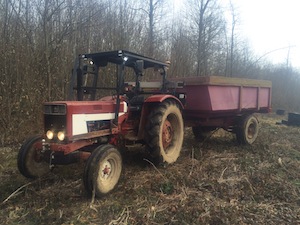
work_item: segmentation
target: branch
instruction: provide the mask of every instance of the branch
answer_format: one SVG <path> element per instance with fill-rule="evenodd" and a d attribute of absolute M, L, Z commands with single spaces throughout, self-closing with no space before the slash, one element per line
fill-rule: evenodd
<path fill-rule="evenodd" d="M 17 195 L 18 194 L 20 194 L 18 192 L 24 188 L 34 183 L 35 181 L 34 182 L 30 182 L 20 187 L 5 199 L 2 203 L 3 204 L 4 204 L 11 198 Z"/>
<path fill-rule="evenodd" d="M 163 177 L 166 182 L 169 180 L 157 169 L 157 168 L 152 162 L 147 159 L 143 159 L 146 161 L 151 164 L 158 173 Z"/>
<path fill-rule="evenodd" d="M 267 52 L 258 58 L 257 60 L 250 64 L 246 70 L 246 73 L 248 73 L 248 70 L 261 59 L 270 54 L 277 51 L 282 50 L 289 48 L 296 47 L 294 44 L 293 46 L 289 46 L 276 49 L 272 50 L 268 52 Z"/>

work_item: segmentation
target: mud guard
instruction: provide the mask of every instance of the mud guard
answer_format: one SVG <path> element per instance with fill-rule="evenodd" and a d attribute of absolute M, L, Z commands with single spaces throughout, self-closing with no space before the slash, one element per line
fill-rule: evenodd
<path fill-rule="evenodd" d="M 169 95 L 161 94 L 159 95 L 155 95 L 151 96 L 145 100 L 145 103 L 151 103 L 156 102 L 156 103 L 160 102 L 158 103 L 162 102 L 167 99 L 173 99 L 180 105 L 181 109 L 183 109 L 183 105 L 181 101 L 176 97 L 172 95 Z"/>

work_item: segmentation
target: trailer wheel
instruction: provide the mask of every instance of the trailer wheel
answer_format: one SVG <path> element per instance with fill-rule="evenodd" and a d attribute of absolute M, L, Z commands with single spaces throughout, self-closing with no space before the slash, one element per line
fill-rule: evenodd
<path fill-rule="evenodd" d="M 42 159 L 40 150 L 36 149 L 35 149 L 34 145 L 42 140 L 42 136 L 35 136 L 26 140 L 19 150 L 17 161 L 18 167 L 19 170 L 22 175 L 28 178 L 36 178 L 40 177 L 44 175 L 48 172 L 50 171 L 49 166 L 49 164 L 47 163 Z"/>
<path fill-rule="evenodd" d="M 249 115 L 249 116 L 241 118 L 240 124 L 237 128 L 236 135 L 237 139 L 240 144 L 249 144 L 251 145 L 256 139 L 258 135 L 259 129 L 259 123 L 257 119 L 254 115 Z"/>
<path fill-rule="evenodd" d="M 183 141 L 184 133 L 184 129 L 182 116 L 181 111 L 178 106 L 174 101 L 166 101 L 161 103 L 150 113 L 148 121 L 146 127 L 146 138 L 147 146 L 151 156 L 155 159 L 155 163 L 159 164 L 163 162 L 172 163 L 176 161 L 180 154 L 181 149 Z"/>
<path fill-rule="evenodd" d="M 216 129 L 212 127 L 208 127 L 196 126 L 197 127 L 192 127 L 192 131 L 194 136 L 196 140 L 201 141 L 203 141 L 212 134 L 213 130 L 214 130 Z"/>
<path fill-rule="evenodd" d="M 115 188 L 120 178 L 122 170 L 122 159 L 120 154 L 118 150 L 113 146 L 108 144 L 106 145 L 102 145 L 95 149 L 89 158 L 85 166 L 84 172 L 83 179 L 84 186 L 87 192 L 91 195 L 95 190 L 95 196 L 99 197 L 109 193 Z"/>

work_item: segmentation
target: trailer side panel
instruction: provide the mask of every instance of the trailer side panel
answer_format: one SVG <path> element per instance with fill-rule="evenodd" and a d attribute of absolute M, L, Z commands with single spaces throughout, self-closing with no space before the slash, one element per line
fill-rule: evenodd
<path fill-rule="evenodd" d="M 236 78 L 232 78 L 212 76 L 210 77 L 192 77 L 171 79 L 171 81 L 175 81 L 181 79 L 184 83 L 183 91 L 186 93 L 186 104 L 183 113 L 186 119 L 208 118 L 223 117 L 221 116 L 236 115 L 245 113 L 264 112 L 269 112 L 271 109 L 271 81 Z"/>

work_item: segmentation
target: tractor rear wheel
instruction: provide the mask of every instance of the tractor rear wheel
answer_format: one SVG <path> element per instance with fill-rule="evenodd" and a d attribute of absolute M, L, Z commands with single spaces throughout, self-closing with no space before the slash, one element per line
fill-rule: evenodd
<path fill-rule="evenodd" d="M 122 170 L 122 159 L 120 154 L 118 150 L 113 146 L 108 144 L 106 145 L 102 145 L 95 149 L 89 158 L 86 164 L 84 172 L 83 180 L 84 186 L 88 193 L 91 194 L 95 193 L 95 196 L 99 197 L 109 193 L 115 188 L 120 178 Z"/>
<path fill-rule="evenodd" d="M 22 175 L 28 178 L 36 178 L 40 177 L 44 175 L 48 172 L 50 171 L 49 166 L 49 164 L 44 161 L 41 155 L 41 151 L 42 150 L 34 148 L 36 143 L 41 141 L 43 137 L 39 136 L 35 136 L 26 140 L 19 150 L 17 161 L 18 167 L 19 170 Z"/>
<path fill-rule="evenodd" d="M 184 133 L 184 128 L 182 116 L 181 111 L 177 104 L 173 101 L 166 101 L 161 103 L 150 113 L 146 127 L 146 138 L 147 146 L 151 156 L 152 156 L 157 164 L 164 162 L 171 163 L 175 162 L 179 156 L 181 149 L 183 141 Z"/>
<path fill-rule="evenodd" d="M 259 130 L 259 123 L 257 119 L 254 115 L 250 115 L 242 117 L 241 118 L 239 124 L 237 128 L 236 133 L 237 141 L 241 144 L 248 144 L 250 145 L 254 143 L 254 142 L 257 138 Z"/>

